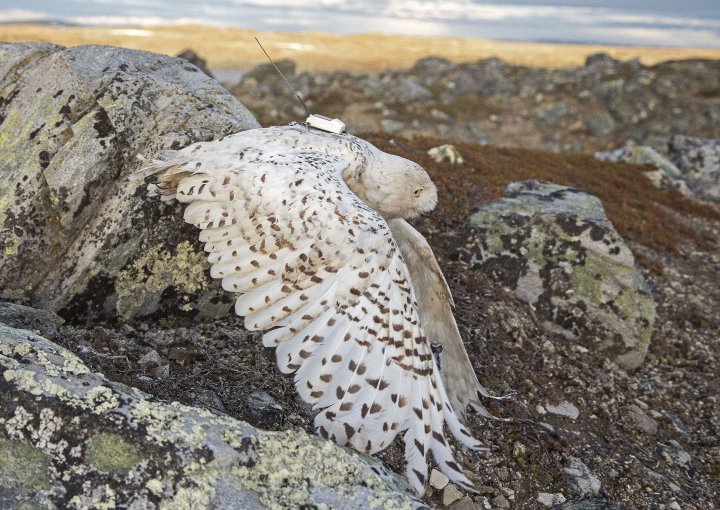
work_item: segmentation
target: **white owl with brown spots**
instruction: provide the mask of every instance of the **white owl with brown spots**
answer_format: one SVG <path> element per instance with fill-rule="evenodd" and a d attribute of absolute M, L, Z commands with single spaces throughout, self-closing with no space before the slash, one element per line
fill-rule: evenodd
<path fill-rule="evenodd" d="M 249 330 L 264 330 L 263 345 L 276 348 L 277 364 L 283 373 L 292 373 L 300 396 L 318 411 L 314 425 L 321 436 L 372 454 L 384 449 L 403 432 L 408 477 L 416 492 L 423 494 L 430 452 L 439 468 L 454 482 L 472 491 L 472 484 L 455 462 L 444 432 L 444 425 L 464 445 L 475 450 L 481 446 L 461 424 L 468 406 L 484 413 L 478 399 L 486 393 L 475 376 L 451 312 L 452 296 L 428 243 L 405 219 L 434 210 L 437 200 L 436 189 L 426 172 L 414 162 L 382 152 L 368 142 L 347 134 L 332 134 L 296 124 L 289 126 L 250 130 L 168 153 L 138 175 L 142 177 L 159 172 L 158 186 L 165 200 L 173 198 L 187 204 L 183 218 L 201 229 L 200 240 L 205 242 L 212 277 L 221 279 L 223 288 L 237 294 L 235 308 Z M 442 344 L 439 372 L 430 343 Z"/>

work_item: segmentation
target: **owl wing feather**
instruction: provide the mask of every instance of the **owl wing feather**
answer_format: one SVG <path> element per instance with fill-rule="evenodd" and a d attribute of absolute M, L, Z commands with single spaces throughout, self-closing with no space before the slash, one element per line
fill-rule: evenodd
<path fill-rule="evenodd" d="M 386 220 L 351 192 L 340 175 L 349 162 L 341 155 L 269 144 L 260 150 L 244 133 L 168 154 L 147 173 L 162 172 L 158 185 L 187 205 L 183 218 L 203 231 L 199 234 L 209 255 L 212 277 L 222 279 L 223 289 L 239 294 L 234 307 L 249 330 L 265 330 L 263 345 L 275 348 L 278 366 L 284 373 L 292 373 L 300 396 L 319 410 L 314 424 L 321 436 L 372 454 L 386 448 L 400 432 L 404 432 L 408 479 L 419 494 L 424 492 L 430 451 L 442 471 L 456 483 L 472 491 L 474 487 L 454 460 L 443 430 L 445 425 L 462 444 L 475 449 L 481 446 L 461 424 L 448 398 L 422 325 L 409 272 Z"/>

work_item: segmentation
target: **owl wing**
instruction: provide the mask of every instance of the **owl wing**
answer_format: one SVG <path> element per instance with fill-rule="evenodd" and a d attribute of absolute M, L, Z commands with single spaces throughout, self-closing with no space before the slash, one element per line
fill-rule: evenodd
<path fill-rule="evenodd" d="M 442 346 L 442 350 L 439 355 L 441 375 L 450 401 L 463 419 L 468 406 L 476 412 L 486 417 L 494 418 L 481 403 L 480 397 L 495 398 L 479 382 L 466 351 L 452 311 L 454 304 L 450 290 L 431 248 L 423 236 L 403 219 L 394 219 L 389 221 L 390 229 L 408 268 L 416 297 L 421 325 L 428 338 Z"/>
<path fill-rule="evenodd" d="M 341 177 L 341 172 L 350 162 L 342 155 L 284 147 L 265 146 L 262 150 L 250 147 L 244 133 L 176 152 L 155 163 L 152 170 L 163 173 L 158 180 L 161 189 L 187 204 L 183 218 L 201 229 L 200 240 L 206 243 L 212 276 L 222 280 L 223 289 L 239 294 L 234 307 L 249 330 L 264 330 L 263 345 L 276 348 L 277 363 L 282 372 L 293 373 L 297 392 L 318 411 L 314 424 L 321 436 L 372 454 L 385 448 L 403 431 L 408 478 L 418 493 L 424 492 L 429 451 L 448 478 L 471 491 L 473 487 L 454 460 L 444 433 L 444 423 L 458 440 L 472 449 L 481 446 L 462 426 L 448 398 L 419 317 L 413 285 L 401 253 L 384 218 L 353 194 Z"/>

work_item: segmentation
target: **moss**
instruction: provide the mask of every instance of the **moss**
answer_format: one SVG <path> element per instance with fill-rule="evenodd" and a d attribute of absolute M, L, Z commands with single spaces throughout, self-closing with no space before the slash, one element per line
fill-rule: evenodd
<path fill-rule="evenodd" d="M 21 489 L 27 491 L 48 490 L 50 486 L 49 475 L 49 459 L 46 454 L 22 441 L 18 440 L 10 440 L 0 437 L 0 487 Z"/>
<path fill-rule="evenodd" d="M 117 434 L 107 433 L 102 433 L 93 437 L 89 440 L 85 456 L 87 463 L 92 466 L 102 471 L 123 475 L 127 475 L 141 460 L 140 453 L 136 447 Z"/>

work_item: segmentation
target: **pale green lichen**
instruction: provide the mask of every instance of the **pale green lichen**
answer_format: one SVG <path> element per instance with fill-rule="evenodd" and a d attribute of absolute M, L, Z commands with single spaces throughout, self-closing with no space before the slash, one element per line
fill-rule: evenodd
<path fill-rule="evenodd" d="M 83 494 L 73 496 L 69 503 L 69 508 L 80 510 L 111 510 L 117 508 L 116 493 L 107 483 L 103 485 L 95 488 L 90 495 Z"/>
<path fill-rule="evenodd" d="M 85 400 L 96 413 L 101 413 L 119 407 L 120 403 L 112 390 L 105 386 L 97 386 L 88 390 L 85 396 Z"/>
<path fill-rule="evenodd" d="M 4 253 L 8 256 L 12 256 L 16 254 L 20 243 L 20 238 L 13 232 L 10 237 L 10 241 L 4 248 Z"/>
<path fill-rule="evenodd" d="M 363 464 L 350 460 L 351 453 L 346 450 L 339 449 L 330 442 L 318 442 L 301 433 L 294 431 L 284 432 L 258 432 L 258 462 L 251 467 L 239 466 L 234 471 L 240 477 L 245 488 L 257 492 L 263 505 L 272 510 L 300 507 L 304 505 L 317 505 L 311 491 L 320 487 L 330 488 L 342 496 L 351 500 L 356 498 L 357 494 L 356 486 L 363 482 L 366 486 L 387 487 L 387 484 L 369 469 L 363 469 Z M 378 498 L 391 506 L 390 498 Z M 410 508 L 409 501 L 406 506 L 400 508 Z"/>
<path fill-rule="evenodd" d="M 121 316 L 125 318 L 132 317 L 135 312 L 142 309 L 146 302 L 158 300 L 160 295 L 166 288 L 173 286 L 178 292 L 192 294 L 203 290 L 208 284 L 206 273 L 207 266 L 204 254 L 195 251 L 189 242 L 185 241 L 178 245 L 174 255 L 159 245 L 152 247 L 141 257 L 136 260 L 127 268 L 117 273 L 115 288 L 117 295 L 116 309 Z"/>
<path fill-rule="evenodd" d="M 19 489 L 25 491 L 49 490 L 50 484 L 48 469 L 49 465 L 49 458 L 45 453 L 20 440 L 10 440 L 0 437 L 0 487 Z"/>
<path fill-rule="evenodd" d="M 1 227 L 4 223 L 6 216 L 5 212 L 10 202 L 10 194 L 5 193 L 0 196 L 0 225 Z"/>
<path fill-rule="evenodd" d="M 107 433 L 101 433 L 91 438 L 88 442 L 85 458 L 88 464 L 102 471 L 113 473 L 125 476 L 135 467 L 141 462 L 142 458 L 139 451 L 136 446 L 128 442 L 121 436 L 117 434 Z"/>

